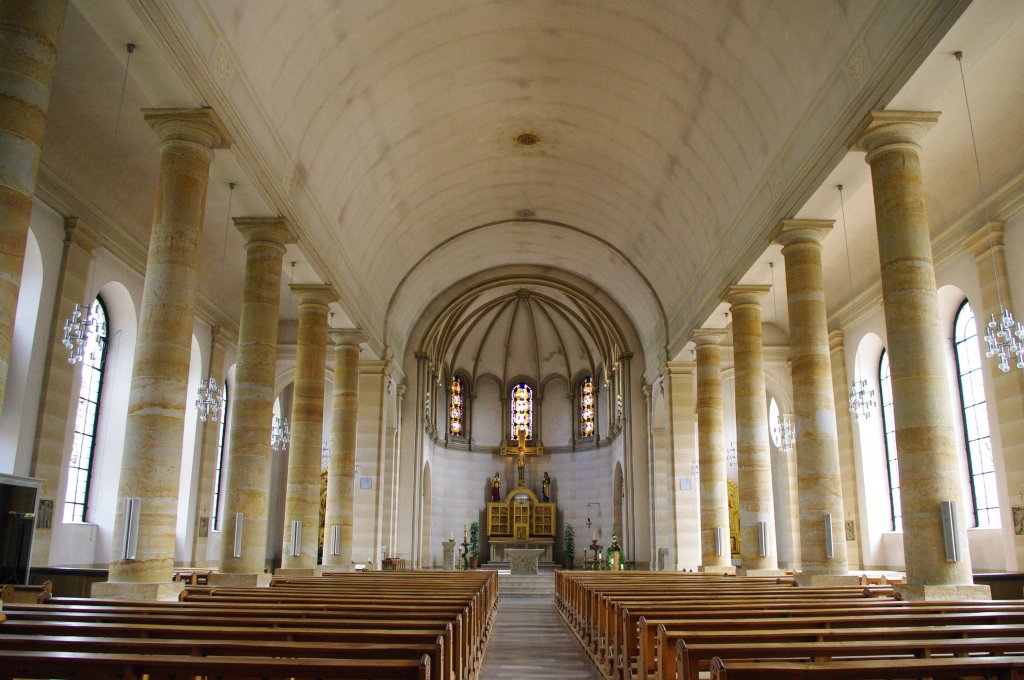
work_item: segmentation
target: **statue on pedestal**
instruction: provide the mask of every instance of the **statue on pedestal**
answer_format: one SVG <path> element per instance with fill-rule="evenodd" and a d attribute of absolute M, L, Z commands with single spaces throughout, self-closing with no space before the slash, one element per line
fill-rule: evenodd
<path fill-rule="evenodd" d="M 499 473 L 496 472 L 492 479 L 491 498 L 491 502 L 501 502 L 500 478 Z"/>
<path fill-rule="evenodd" d="M 548 473 L 545 470 L 542 483 L 542 502 L 551 502 L 551 480 Z"/>

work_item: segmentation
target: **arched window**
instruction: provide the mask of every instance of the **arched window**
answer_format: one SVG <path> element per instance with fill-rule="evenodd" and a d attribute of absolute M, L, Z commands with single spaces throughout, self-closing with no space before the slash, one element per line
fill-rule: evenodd
<path fill-rule="evenodd" d="M 991 443 L 975 317 L 969 302 L 965 299 L 958 310 L 954 323 L 954 343 L 964 434 L 973 501 L 975 527 L 998 527 L 1000 523 L 995 471 Z"/>
<path fill-rule="evenodd" d="M 580 381 L 579 428 L 581 437 L 591 437 L 595 435 L 595 414 L 596 405 L 593 380 L 591 376 L 586 376 Z"/>
<path fill-rule="evenodd" d="M 882 421 L 890 492 L 890 506 L 893 531 L 902 531 L 902 515 L 899 477 L 892 392 L 889 361 L 887 353 L 883 348 L 879 364 L 879 379 L 881 398 Z"/>
<path fill-rule="evenodd" d="M 463 379 L 459 376 L 454 376 L 451 381 L 450 387 L 449 410 L 449 432 L 452 437 L 465 437 L 465 424 L 464 420 L 465 414 L 464 387 Z"/>
<path fill-rule="evenodd" d="M 69 464 L 64 509 L 64 522 L 85 522 L 87 517 L 92 464 L 94 456 L 96 431 L 98 421 L 106 354 L 107 326 L 107 311 L 101 297 L 97 296 L 89 311 L 89 321 L 95 332 L 86 335 L 86 344 L 83 351 L 81 380 L 75 424 L 74 436 Z"/>
<path fill-rule="evenodd" d="M 216 531 L 220 530 L 221 515 L 220 510 L 220 503 L 222 495 L 224 451 L 227 424 L 228 392 L 228 385 L 224 383 L 223 400 L 221 408 L 221 426 L 219 431 L 216 463 L 213 492 L 212 517 L 212 528 Z"/>
<path fill-rule="evenodd" d="M 776 449 L 781 449 L 783 444 L 782 439 L 782 432 L 779 426 L 780 420 L 780 411 L 778 403 L 774 397 L 770 397 L 768 417 L 769 419 L 769 430 L 771 439 Z"/>
<path fill-rule="evenodd" d="M 512 440 L 517 438 L 520 427 L 526 427 L 526 439 L 533 439 L 533 389 L 525 383 L 520 383 L 511 390 L 511 422 L 510 433 Z"/>

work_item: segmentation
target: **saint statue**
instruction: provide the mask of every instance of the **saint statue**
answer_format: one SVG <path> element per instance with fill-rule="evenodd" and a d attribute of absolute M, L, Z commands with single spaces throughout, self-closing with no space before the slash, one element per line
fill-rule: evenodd
<path fill-rule="evenodd" d="M 551 502 L 551 480 L 547 471 L 544 472 L 542 487 L 542 501 L 548 503 L 546 502 Z"/>
<path fill-rule="evenodd" d="M 492 502 L 501 502 L 500 479 L 499 473 L 496 472 L 492 480 L 491 499 Z"/>

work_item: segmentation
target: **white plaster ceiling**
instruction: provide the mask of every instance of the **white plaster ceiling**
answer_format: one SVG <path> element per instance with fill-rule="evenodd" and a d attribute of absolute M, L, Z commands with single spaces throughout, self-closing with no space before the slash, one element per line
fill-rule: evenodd
<path fill-rule="evenodd" d="M 329 281 L 339 288 L 345 320 L 364 327 L 375 350 L 403 353 L 409 333 L 434 296 L 469 275 L 498 266 L 543 264 L 590 280 L 618 302 L 636 328 L 648 368 L 678 352 L 690 331 L 714 311 L 726 285 L 752 273 L 778 219 L 798 213 L 846 154 L 846 136 L 870 108 L 887 104 L 914 73 L 967 3 L 859 1 L 618 2 L 435 0 L 431 2 L 300 0 L 73 0 L 62 48 L 43 161 L 62 182 L 143 244 L 147 241 L 158 158 L 155 140 L 136 111 L 143 106 L 213 105 L 238 142 L 215 161 L 203 248 L 204 282 L 224 312 L 238 315 L 243 254 L 239 235 L 230 229 L 224 275 L 220 277 L 228 181 L 239 181 L 231 213 L 285 214 L 296 227 L 302 279 Z M 118 151 L 101 142 L 114 117 L 124 59 L 123 44 L 130 40 L 141 46 L 133 61 Z M 1019 15 L 1019 5 L 985 1 L 985 13 L 965 33 L 991 37 L 993 15 Z M 999 37 L 1003 61 L 1021 57 L 1013 41 Z M 922 92 L 946 74 L 922 69 Z M 514 141 L 522 133 L 536 134 L 539 143 L 526 147 Z M 1017 130 L 1005 111 L 991 116 Z M 906 94 L 906 107 L 924 101 Z"/>

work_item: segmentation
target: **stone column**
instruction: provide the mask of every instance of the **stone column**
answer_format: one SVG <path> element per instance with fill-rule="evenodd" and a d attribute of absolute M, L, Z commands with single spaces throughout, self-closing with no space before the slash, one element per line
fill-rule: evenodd
<path fill-rule="evenodd" d="M 270 476 L 270 445 L 272 426 L 280 299 L 280 282 L 285 246 L 293 237 L 284 218 L 235 217 L 234 223 L 245 239 L 246 255 L 245 278 L 229 430 L 230 434 L 221 541 L 220 573 L 211 577 L 211 584 L 269 585 L 269 575 L 265 575 L 267 511 Z M 235 556 L 236 530 L 240 518 L 242 528 L 239 555 Z"/>
<path fill-rule="evenodd" d="M 994 360 L 983 359 L 982 367 L 988 395 L 995 398 L 989 401 L 996 415 L 996 427 L 993 433 L 993 445 L 1001 450 L 1006 473 L 1007 498 L 1014 499 L 1024 483 L 1024 372 L 1013 367 L 1007 374 L 999 370 Z M 1011 310 L 1020 311 L 1015 309 L 1007 273 L 1004 238 L 1005 226 L 1004 222 L 992 222 L 980 227 L 962 242 L 962 246 L 973 258 L 980 283 L 981 299 L 974 307 L 980 349 L 984 353 L 986 346 L 983 338 L 990 314 L 1000 315 L 1000 296 L 1004 305 Z M 1024 563 L 1024 537 L 1014 535 L 1011 509 L 1002 507 L 1001 514 L 1007 543 L 1013 540 L 1018 570 Z"/>
<path fill-rule="evenodd" d="M 851 383 L 847 376 L 844 346 L 844 332 L 834 331 L 828 335 L 830 348 L 834 398 L 836 405 L 837 439 L 840 464 L 840 476 L 842 488 L 845 524 L 847 528 L 846 533 L 848 563 L 851 568 L 858 569 L 862 568 L 862 562 L 857 521 L 859 514 L 856 461 L 853 439 L 853 422 L 848 405 L 848 396 Z"/>
<path fill-rule="evenodd" d="M 332 408 L 331 454 L 328 465 L 328 479 L 323 565 L 350 569 L 352 565 L 352 541 L 356 436 L 356 425 L 358 412 L 359 362 L 359 344 L 364 336 L 357 329 L 331 332 L 335 345 Z M 332 551 L 334 526 L 338 527 L 337 554 Z"/>
<path fill-rule="evenodd" d="M 289 450 L 282 569 L 295 573 L 300 571 L 312 574 L 317 564 L 324 401 L 325 375 L 328 332 L 328 305 L 338 297 L 330 285 L 292 285 L 291 290 L 298 303 L 298 327 L 295 377 L 291 415 L 291 442 Z M 296 527 L 295 522 L 299 522 L 299 555 L 293 555 L 293 532 Z"/>
<path fill-rule="evenodd" d="M 65 320 L 70 316 L 76 303 L 88 305 L 88 281 L 96 240 L 96 233 L 76 217 L 65 219 L 65 237 L 62 262 L 51 325 L 51 338 L 47 354 L 30 476 L 44 480 L 40 498 L 54 502 L 54 512 L 50 527 L 37 527 L 33 541 L 32 566 L 46 566 L 49 562 L 53 523 L 61 521 L 62 513 L 57 494 L 64 462 L 64 453 L 68 446 L 69 421 L 73 418 L 77 403 L 75 387 L 79 384 L 78 367 L 68 363 L 69 350 L 63 346 L 63 329 Z"/>
<path fill-rule="evenodd" d="M 207 554 L 207 547 L 209 532 L 214 529 L 212 518 L 216 509 L 213 507 L 217 457 L 226 414 L 222 413 L 218 420 L 208 420 L 200 425 L 202 432 L 194 532 L 192 565 L 199 567 L 212 566 Z M 211 334 L 210 366 L 207 376 L 213 378 L 223 394 L 224 387 L 224 364 L 226 348 L 230 341 L 226 332 L 222 327 L 213 327 Z M 227 471 L 222 467 L 221 488 L 223 488 L 223 473 Z"/>
<path fill-rule="evenodd" d="M 5 394 L 15 318 L 37 172 L 59 43 L 66 12 L 67 0 L 5 0 L 0 7 L 0 91 L 4 92 L 0 106 L 0 406 Z"/>
<path fill-rule="evenodd" d="M 809 220 L 783 220 L 774 240 L 783 246 L 787 289 L 787 303 L 790 327 L 790 364 L 793 386 L 795 439 L 799 505 L 800 551 L 804 581 L 824 584 L 834 582 L 834 576 L 847 574 L 845 527 L 839 466 L 835 405 L 832 382 L 821 252 L 822 241 L 832 228 L 833 221 Z M 826 553 L 826 533 L 831 537 L 832 555 Z"/>
<path fill-rule="evenodd" d="M 700 572 L 735 574 L 735 567 L 731 564 L 727 486 L 727 464 L 724 442 L 724 427 L 720 348 L 719 343 L 726 333 L 724 329 L 696 329 L 693 338 L 696 348 L 698 442 L 699 454 L 701 562 Z M 721 530 L 721 555 L 716 555 L 716 533 Z"/>
<path fill-rule="evenodd" d="M 749 575 L 779 575 L 775 535 L 772 478 L 762 345 L 760 301 L 770 290 L 770 285 L 732 285 L 725 300 L 731 305 L 734 353 L 738 480 L 740 503 L 740 536 L 742 567 L 740 572 Z M 763 521 L 766 555 L 760 556 L 760 525 Z"/>
<path fill-rule="evenodd" d="M 866 160 L 871 168 L 893 398 L 904 527 L 903 535 L 908 584 L 900 589 L 911 599 L 985 597 L 989 588 L 973 585 L 959 470 L 961 452 L 956 448 L 945 356 L 948 346 L 939 319 L 935 281 L 920 162 L 919 141 L 939 117 L 935 112 L 877 111 L 869 113 L 853 137 L 857 148 L 867 152 Z M 959 561 L 946 560 L 940 504 L 951 500 L 956 506 Z"/>
<path fill-rule="evenodd" d="M 146 109 L 145 118 L 161 139 L 161 166 L 135 352 L 113 539 L 113 553 L 108 583 L 94 585 L 92 593 L 98 597 L 166 597 L 173 573 L 179 480 L 198 267 L 198 249 L 202 230 L 209 170 L 216 149 L 228 148 L 230 136 L 211 108 L 194 109 Z M 135 558 L 126 557 L 122 544 L 125 500 L 135 500 L 138 520 Z"/>

